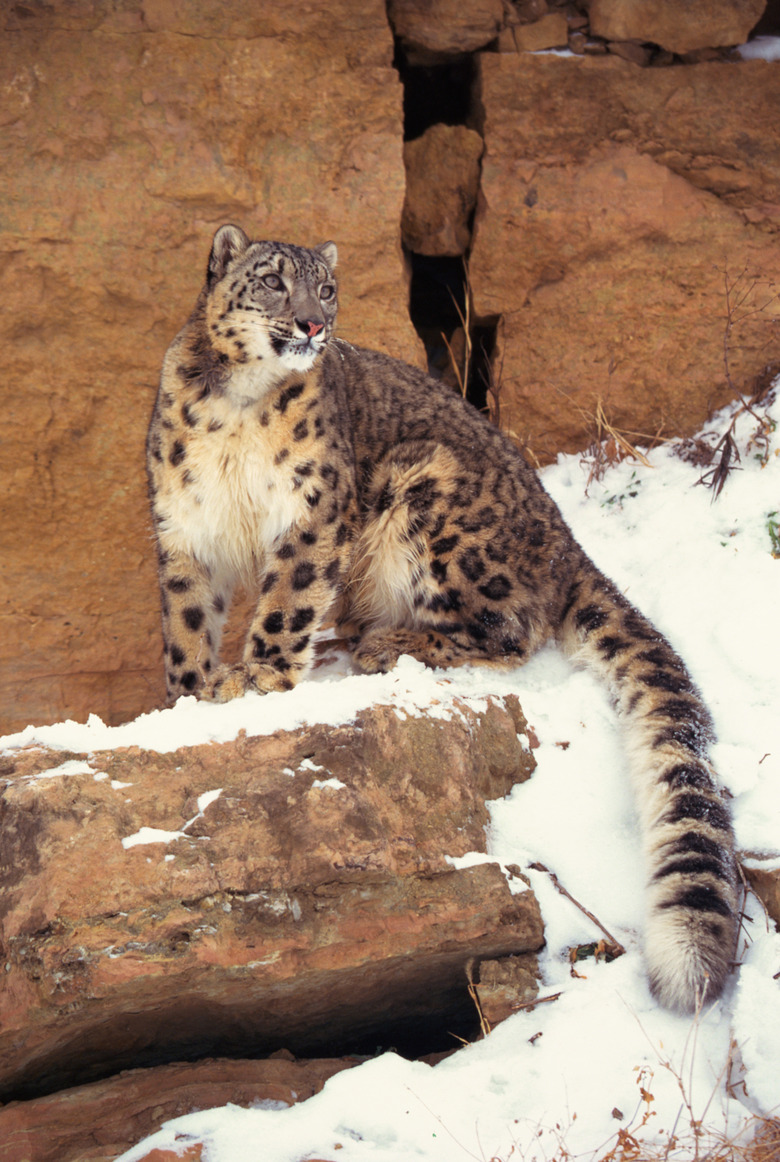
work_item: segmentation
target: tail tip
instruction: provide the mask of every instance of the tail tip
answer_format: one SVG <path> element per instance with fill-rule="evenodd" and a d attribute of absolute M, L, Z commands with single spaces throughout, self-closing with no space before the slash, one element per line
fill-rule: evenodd
<path fill-rule="evenodd" d="M 698 918 L 667 916 L 656 917 L 646 935 L 646 963 L 651 993 L 664 1008 L 682 1015 L 694 1015 L 720 998 L 726 986 L 732 967 L 732 953 L 735 944 L 736 926 L 732 919 L 717 918 L 726 922 L 702 924 Z"/>

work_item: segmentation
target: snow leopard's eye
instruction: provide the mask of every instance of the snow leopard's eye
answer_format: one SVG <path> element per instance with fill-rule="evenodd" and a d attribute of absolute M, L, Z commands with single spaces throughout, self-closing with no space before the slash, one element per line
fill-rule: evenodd
<path fill-rule="evenodd" d="M 335 288 L 332 284 L 326 283 L 320 289 L 320 300 L 327 301 L 333 298 L 335 294 Z"/>
<path fill-rule="evenodd" d="M 276 274 L 270 273 L 263 276 L 262 281 L 266 287 L 272 290 L 282 290 L 284 286 L 282 279 Z"/>

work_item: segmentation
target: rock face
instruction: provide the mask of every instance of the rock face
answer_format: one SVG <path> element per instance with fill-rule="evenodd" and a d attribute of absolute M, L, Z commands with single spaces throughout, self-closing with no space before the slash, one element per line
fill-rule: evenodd
<path fill-rule="evenodd" d="M 600 397 L 610 420 L 631 432 L 688 433 L 734 392 L 744 390 L 778 354 L 777 303 L 769 283 L 778 265 L 780 163 L 775 129 L 780 69 L 762 62 L 684 64 L 745 39 L 764 1 L 595 0 L 578 8 L 549 0 L 363 0 L 256 0 L 76 0 L 67 4 L 19 3 L 3 7 L 0 68 L 0 242 L 6 290 L 0 328 L 4 357 L 1 568 L 0 733 L 93 712 L 114 724 L 160 704 L 164 698 L 156 579 L 142 450 L 163 352 L 193 307 L 214 228 L 232 219 L 254 234 L 313 244 L 331 236 L 340 248 L 342 335 L 422 364 L 425 356 L 408 314 L 412 310 L 439 366 L 449 359 L 440 335 L 470 350 L 439 318 L 462 288 L 461 255 L 471 256 L 475 367 L 486 349 L 501 387 L 501 423 L 542 460 L 589 443 L 595 432 L 587 417 Z M 402 235 L 425 286 L 410 305 Z M 577 60 L 532 55 L 534 49 L 568 43 Z M 731 304 L 742 299 L 727 328 L 723 271 L 735 282 Z M 471 210 L 480 171 L 479 209 Z"/>
<path fill-rule="evenodd" d="M 512 894 L 497 864 L 455 870 L 445 859 L 484 849 L 485 799 L 503 795 L 534 767 L 517 701 L 512 696 L 478 713 L 456 699 L 437 717 L 403 717 L 387 706 L 364 711 L 350 727 L 317 727 L 162 755 L 131 750 L 91 755 L 88 762 L 36 751 L 19 752 L 5 763 L 1 816 L 5 856 L 0 877 L 0 937 L 5 975 L 0 1000 L 0 1099 L 31 1097 L 126 1068 L 214 1055 L 255 1056 L 286 1047 L 299 1054 L 348 1051 L 389 1038 L 396 1047 L 414 1042 L 425 1028 L 448 1028 L 471 1013 L 465 964 L 538 949 L 544 934 L 533 893 Z"/>
<path fill-rule="evenodd" d="M 116 5 L 108 0 L 82 0 L 76 5 L 4 5 L 0 84 L 0 233 L 5 292 L 0 332 L 4 354 L 4 455 L 0 484 L 3 633 L 0 648 L 0 734 L 39 721 L 99 714 L 111 722 L 123 721 L 163 701 L 158 601 L 144 471 L 144 441 L 164 351 L 192 309 L 202 282 L 213 230 L 226 221 L 237 221 L 251 233 L 311 245 L 333 237 L 342 263 L 340 326 L 351 338 L 419 361 L 422 351 L 409 321 L 399 225 L 404 195 L 401 85 L 391 64 L 393 45 L 383 2 L 304 4 L 147 0 Z"/>
<path fill-rule="evenodd" d="M 501 371 L 501 422 L 543 459 L 587 444 L 588 420 L 600 397 L 612 423 L 633 433 L 690 433 L 737 390 L 748 390 L 769 359 L 778 358 L 780 305 L 771 280 L 780 263 L 779 223 L 780 150 L 775 131 L 775 111 L 780 100 L 780 70 L 761 61 L 732 66 L 704 63 L 680 69 L 639 69 L 612 56 L 569 58 L 485 53 L 480 59 L 485 151 L 470 271 L 476 315 L 502 318 L 494 366 Z M 728 352 L 730 384 L 724 366 L 724 345 Z"/>

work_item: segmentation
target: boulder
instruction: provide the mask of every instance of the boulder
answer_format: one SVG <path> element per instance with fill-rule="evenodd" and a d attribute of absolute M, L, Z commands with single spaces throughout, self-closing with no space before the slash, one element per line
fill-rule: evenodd
<path fill-rule="evenodd" d="M 479 1002 L 481 1014 L 486 1027 L 490 1029 L 523 1007 L 528 1006 L 536 1000 L 539 989 L 539 976 L 536 958 L 532 953 L 515 956 L 509 956 L 496 960 L 484 960 L 479 967 L 479 981 L 474 985 Z"/>
<path fill-rule="evenodd" d="M 534 766 L 518 701 L 511 696 L 474 709 L 457 698 L 438 707 L 435 715 L 412 716 L 383 705 L 361 712 L 350 726 L 318 727 L 161 754 L 128 748 L 77 759 L 36 749 L 18 751 L 3 759 L 1 813 L 5 855 L 0 875 L 0 944 L 5 971 L 0 1000 L 0 1100 L 37 1097 L 67 1086 L 87 1083 L 124 1069 L 209 1056 L 260 1056 L 285 1047 L 300 1055 L 344 1054 L 385 1043 L 417 1050 L 426 1038 L 453 1047 L 446 1031 L 476 1020 L 468 993 L 467 964 L 538 949 L 544 937 L 538 907 L 530 889 L 513 894 L 499 866 L 490 862 L 455 870 L 449 859 L 485 849 L 486 799 L 502 796 Z"/>
<path fill-rule="evenodd" d="M 677 54 L 685 54 L 702 48 L 738 45 L 744 43 L 764 12 L 767 0 L 687 0 L 683 6 L 676 0 L 585 0 L 589 15 L 591 32 L 608 40 L 650 42 Z"/>
<path fill-rule="evenodd" d="M 388 0 L 387 8 L 389 20 L 396 35 L 413 58 L 422 51 L 423 59 L 467 53 L 480 49 L 496 38 L 506 23 L 508 6 L 500 0 Z"/>
<path fill-rule="evenodd" d="M 418 138 L 404 144 L 404 159 L 407 177 L 406 193 L 401 224 L 404 243 L 413 252 L 429 256 L 456 256 L 464 254 L 471 240 L 471 220 L 479 187 L 480 159 L 484 145 L 480 135 L 467 127 L 436 124 Z"/>
<path fill-rule="evenodd" d="M 0 243 L 6 291 L 0 329 L 4 362 L 4 465 L 0 482 L 3 632 L 0 648 L 0 733 L 92 712 L 115 724 L 164 701 L 156 575 L 145 484 L 144 443 L 164 350 L 186 320 L 202 284 L 213 230 L 233 220 L 253 235 L 312 245 L 333 237 L 342 262 L 340 330 L 352 339 L 422 362 L 422 349 L 407 315 L 407 280 L 398 231 L 404 195 L 402 88 L 392 64 L 393 44 L 383 1 L 322 3 L 180 0 L 81 0 L 76 4 L 3 6 L 4 51 L 0 56 Z"/>
<path fill-rule="evenodd" d="M 772 283 L 780 262 L 780 151 L 774 126 L 780 94 L 780 72 L 761 61 L 730 65 L 705 63 L 680 69 L 639 69 L 613 56 L 567 58 L 483 53 L 480 63 L 485 149 L 470 272 L 476 317 L 501 319 L 493 367 L 501 382 L 501 422 L 542 460 L 587 446 L 594 436 L 592 416 L 600 399 L 610 420 L 639 443 L 659 432 L 690 434 L 737 391 L 748 391 L 769 360 L 778 358 L 779 301 Z"/>
<path fill-rule="evenodd" d="M 569 26 L 565 15 L 560 12 L 548 12 L 532 23 L 510 25 L 501 32 L 499 39 L 499 52 L 533 52 L 567 46 Z"/>

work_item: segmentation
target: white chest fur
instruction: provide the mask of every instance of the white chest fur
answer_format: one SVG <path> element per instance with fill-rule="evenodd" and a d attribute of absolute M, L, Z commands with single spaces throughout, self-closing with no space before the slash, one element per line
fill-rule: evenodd
<path fill-rule="evenodd" d="M 279 446 L 273 447 L 268 427 L 262 426 L 257 406 L 239 409 L 224 400 L 213 401 L 209 417 L 188 432 L 185 454 L 176 473 L 171 473 L 157 497 L 156 508 L 162 519 L 160 533 L 167 549 L 192 554 L 215 571 L 235 577 L 254 574 L 274 542 L 306 515 L 307 508 L 302 489 L 294 487 L 293 472 L 273 463 Z"/>

